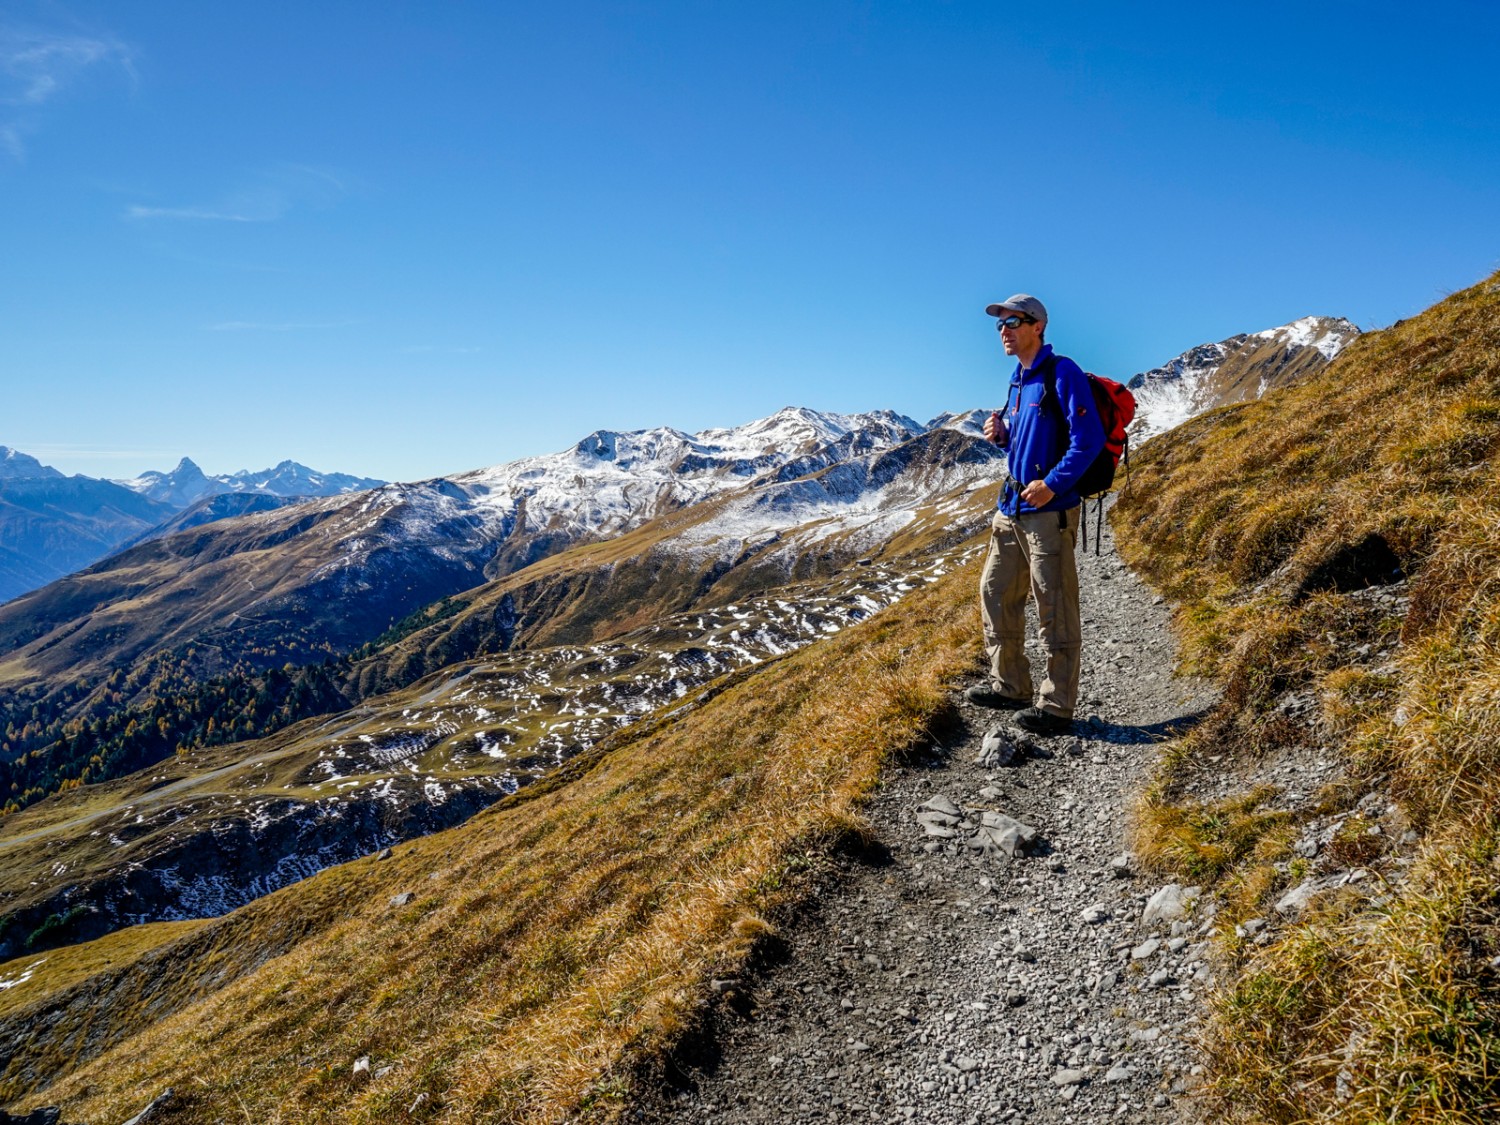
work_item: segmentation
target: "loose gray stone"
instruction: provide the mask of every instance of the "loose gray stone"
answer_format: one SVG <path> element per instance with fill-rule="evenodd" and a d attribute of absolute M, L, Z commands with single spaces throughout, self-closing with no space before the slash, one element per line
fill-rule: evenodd
<path fill-rule="evenodd" d="M 1122 1064 L 1112 1068 L 1106 1073 L 1104 1081 L 1111 1084 L 1127 1081 L 1134 1076 L 1135 1072 L 1132 1068 Z"/>
<path fill-rule="evenodd" d="M 981 827 L 968 842 L 969 848 L 990 855 L 1002 854 L 1014 858 L 1029 854 L 1035 847 L 1039 838 L 1036 830 L 1025 824 L 1001 813 L 987 812 L 983 814 Z"/>
<path fill-rule="evenodd" d="M 958 819 L 963 816 L 962 808 L 945 795 L 938 794 L 932 797 L 922 805 L 922 809 Z"/>
<path fill-rule="evenodd" d="M 124 1125 L 150 1125 L 150 1122 L 159 1121 L 174 1096 L 172 1089 L 168 1087 L 151 1099 L 151 1104 L 124 1123 Z M 53 1115 L 51 1121 L 57 1121 L 57 1116 Z"/>
<path fill-rule="evenodd" d="M 975 759 L 976 763 L 986 768 L 998 768 L 1015 764 L 1019 756 L 1017 745 L 1007 737 L 1002 728 L 996 727 L 987 732 L 983 737 L 980 750 Z"/>
<path fill-rule="evenodd" d="M 1083 1069 L 1070 1068 L 1060 1070 L 1051 1075 L 1049 1080 L 1056 1086 L 1061 1087 L 1076 1086 L 1081 1084 L 1087 1080 L 1087 1074 Z"/>
<path fill-rule="evenodd" d="M 1084 922 L 1093 925 L 1103 924 L 1111 917 L 1108 907 L 1102 903 L 1094 903 L 1084 909 L 1081 916 Z"/>
<path fill-rule="evenodd" d="M 413 892 L 403 892 L 391 897 L 389 901 L 391 906 L 398 907 L 403 907 L 410 904 L 416 898 Z"/>
<path fill-rule="evenodd" d="M 352 1075 L 357 1078 L 367 1079 L 371 1077 L 371 1061 L 369 1056 L 362 1056 L 353 1063 L 352 1068 Z"/>
<path fill-rule="evenodd" d="M 943 839 L 954 839 L 958 834 L 953 825 L 959 823 L 958 819 L 949 817 L 942 813 L 933 811 L 925 811 L 918 814 L 917 819 L 928 836 Z"/>
<path fill-rule="evenodd" d="M 1186 888 L 1176 883 L 1163 886 L 1151 897 L 1143 911 L 1141 924 L 1148 926 L 1161 922 L 1168 922 L 1184 917 L 1201 894 L 1201 888 L 1196 887 Z"/>
<path fill-rule="evenodd" d="M 150 1122 L 158 1120 L 174 1099 L 174 1092 L 173 1088 L 168 1088 L 151 1101 L 142 1111 L 126 1121 L 123 1125 L 149 1125 Z"/>
<path fill-rule="evenodd" d="M 1155 938 L 1150 938 L 1134 948 L 1131 952 L 1131 959 L 1136 960 L 1144 960 L 1154 955 L 1161 946 L 1161 942 Z"/>
<path fill-rule="evenodd" d="M 1275 905 L 1276 911 L 1283 916 L 1296 917 L 1316 898 L 1344 885 L 1344 875 L 1332 875 L 1319 878 L 1308 878 L 1287 892 Z"/>

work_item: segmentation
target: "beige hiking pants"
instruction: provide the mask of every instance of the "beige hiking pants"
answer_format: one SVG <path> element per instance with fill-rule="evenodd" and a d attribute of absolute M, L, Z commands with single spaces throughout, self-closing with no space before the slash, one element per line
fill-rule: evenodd
<path fill-rule="evenodd" d="M 1071 719 L 1077 702 L 1081 663 L 1081 624 L 1075 547 L 1080 509 L 1075 507 L 1064 512 L 1023 513 L 1013 519 L 998 511 L 993 518 L 989 548 L 980 583 L 980 599 L 992 686 L 1007 697 L 1032 699 L 1044 711 Z M 1034 696 L 1030 667 L 1024 650 L 1026 597 L 1029 590 L 1037 603 L 1041 640 L 1047 653 L 1046 678 Z"/>

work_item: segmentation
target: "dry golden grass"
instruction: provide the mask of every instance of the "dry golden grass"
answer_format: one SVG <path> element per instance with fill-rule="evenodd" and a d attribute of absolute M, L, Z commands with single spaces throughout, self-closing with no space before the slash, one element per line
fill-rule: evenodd
<path fill-rule="evenodd" d="M 736 973 L 777 909 L 796 893 L 795 869 L 830 843 L 860 829 L 858 806 L 890 754 L 917 742 L 947 703 L 947 682 L 978 658 L 972 565 L 920 590 L 871 621 L 705 693 L 708 701 L 681 717 L 640 724 L 543 783 L 453 830 L 403 846 L 390 862 L 362 861 L 327 871 L 207 925 L 180 945 L 177 974 L 156 964 L 152 1002 L 174 1014 L 156 1020 L 148 1010 L 94 1013 L 135 1030 L 98 1058 L 69 1060 L 55 1082 L 27 1093 L 27 1103 L 63 1103 L 70 1119 L 121 1120 L 169 1085 L 181 1094 L 173 1122 L 548 1122 L 609 1117 L 622 1105 L 640 1068 L 660 1057 L 701 1019 L 708 978 Z M 245 954 L 218 982 L 190 970 L 205 943 L 218 940 Z M 351 1062 L 364 1055 L 391 1071 L 362 1085 L 352 1076 Z M 255 967 L 258 945 L 278 955 Z M 402 891 L 416 895 L 406 907 L 389 904 Z"/>
<path fill-rule="evenodd" d="M 1189 798 L 1191 777 L 1211 750 L 1248 777 L 1260 756 L 1301 746 L 1332 745 L 1343 753 L 1355 783 L 1325 797 L 1346 809 L 1366 779 L 1379 779 L 1428 839 L 1420 876 L 1388 893 L 1383 907 L 1345 905 L 1254 956 L 1219 1004 L 1212 1080 L 1231 1119 L 1247 1121 L 1493 1121 L 1500 1091 L 1500 1026 L 1496 1003 L 1493 842 L 1500 823 L 1500 278 L 1499 274 L 1394 327 L 1361 339 L 1326 371 L 1264 399 L 1204 416 L 1147 446 L 1137 459 L 1135 484 L 1117 507 L 1117 529 L 1126 558 L 1179 600 L 1185 664 L 1224 682 L 1225 704 L 1174 750 L 1138 809 L 1138 847 L 1156 864 L 1220 878 L 1238 913 L 1262 909 L 1285 882 L 1271 865 L 1286 856 L 1287 818 L 1257 815 L 1254 796 L 1207 806 Z M 1348 593 L 1398 571 L 1410 579 L 1411 609 L 1400 621 Z M 1333 842 L 1334 857 L 1352 865 L 1377 859 L 1377 845 L 1353 830 Z M 1316 700 L 1313 715 L 1292 722 L 1273 705 L 1294 690 Z"/>
<path fill-rule="evenodd" d="M 1259 948 L 1235 982 L 1215 999 L 1220 1032 L 1210 1041 L 1217 1087 L 1241 1120 L 1289 1122 L 1442 1122 L 1478 1125 L 1500 1116 L 1500 1001 L 1495 973 L 1477 954 L 1494 954 L 1496 926 L 1494 839 L 1463 836 L 1434 841 L 1406 890 L 1383 911 L 1362 910 L 1353 897 L 1328 905 L 1271 945 Z"/>
<path fill-rule="evenodd" d="M 56 994 L 117 967 L 136 963 L 145 954 L 195 931 L 205 924 L 201 919 L 141 925 L 83 944 L 22 956 L 0 965 L 0 980 L 15 980 L 25 975 L 27 985 L 0 990 L 0 1019 L 32 1002 L 30 998 L 38 994 Z"/>

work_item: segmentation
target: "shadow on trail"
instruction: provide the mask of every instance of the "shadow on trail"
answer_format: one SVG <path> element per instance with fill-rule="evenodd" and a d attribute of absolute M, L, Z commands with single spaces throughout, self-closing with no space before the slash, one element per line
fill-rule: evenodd
<path fill-rule="evenodd" d="M 1072 734 L 1085 742 L 1102 742 L 1120 745 L 1152 744 L 1171 740 L 1185 735 L 1200 723 L 1209 713 L 1212 707 L 1204 707 L 1191 713 L 1152 723 L 1138 725 L 1107 723 L 1100 727 L 1086 722 L 1077 723 Z"/>

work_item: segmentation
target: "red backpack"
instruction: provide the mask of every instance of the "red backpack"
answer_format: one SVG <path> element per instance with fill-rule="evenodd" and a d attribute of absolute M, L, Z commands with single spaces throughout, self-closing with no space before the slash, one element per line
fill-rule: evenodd
<path fill-rule="evenodd" d="M 1081 497 L 1090 498 L 1105 495 L 1112 486 L 1116 469 L 1123 456 L 1128 469 L 1128 437 L 1126 430 L 1136 414 L 1136 401 L 1130 390 L 1118 381 L 1085 372 L 1105 434 L 1105 446 L 1076 483 L 1076 488 Z M 1062 410 L 1056 386 L 1056 355 L 1048 358 L 1051 364 L 1042 401 L 1050 403 L 1060 416 Z"/>

